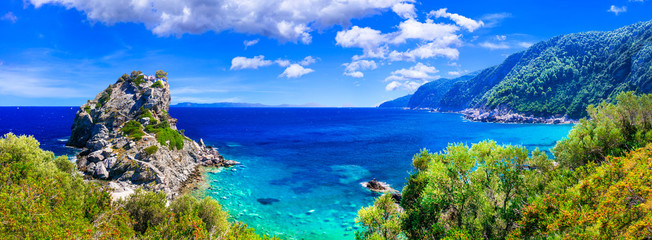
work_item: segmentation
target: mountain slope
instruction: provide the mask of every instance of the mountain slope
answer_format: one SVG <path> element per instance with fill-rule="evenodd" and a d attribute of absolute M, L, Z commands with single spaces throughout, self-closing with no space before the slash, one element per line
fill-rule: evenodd
<path fill-rule="evenodd" d="M 427 83 L 418 88 L 408 103 L 408 107 L 412 109 L 425 108 L 439 108 L 442 97 L 453 87 L 455 83 L 468 80 L 477 75 L 475 73 L 452 79 L 446 79 L 444 78 L 435 80 Z"/>
<path fill-rule="evenodd" d="M 624 91 L 633 91 L 641 93 L 652 93 L 652 20 L 627 26 L 612 31 L 602 32 L 588 32 L 563 35 L 536 44 L 524 51 L 513 54 L 499 65 L 487 68 L 470 78 L 454 82 L 451 86 L 446 86 L 451 82 L 443 82 L 440 86 L 434 81 L 422 86 L 411 98 L 408 107 L 413 108 L 438 108 L 444 111 L 460 111 L 471 108 L 476 114 L 502 115 L 516 113 L 521 115 L 545 118 L 567 116 L 575 119 L 587 116 L 586 107 L 591 104 L 597 104 L 605 100 L 612 101 L 617 94 Z M 490 121 L 494 118 L 478 117 Z"/>
<path fill-rule="evenodd" d="M 460 110 L 464 108 L 499 109 L 506 109 L 537 116 L 556 116 L 567 115 L 573 118 L 586 117 L 586 107 L 590 104 L 597 104 L 604 100 L 611 101 L 619 93 L 625 91 L 635 91 L 645 93 L 652 91 L 652 20 L 631 25 L 607 32 L 590 32 L 562 35 L 534 45 L 525 51 L 511 55 L 499 66 L 486 69 L 476 77 L 465 82 L 457 84 L 442 99 L 442 107 L 452 110 Z"/>
<path fill-rule="evenodd" d="M 404 96 L 391 100 L 384 102 L 377 107 L 381 108 L 403 108 L 407 107 L 410 100 L 413 95 L 411 94 Z"/>

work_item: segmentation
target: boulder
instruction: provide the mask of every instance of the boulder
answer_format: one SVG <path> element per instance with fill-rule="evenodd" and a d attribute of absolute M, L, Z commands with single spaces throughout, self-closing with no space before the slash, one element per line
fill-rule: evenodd
<path fill-rule="evenodd" d="M 109 176 L 109 172 L 107 171 L 105 166 L 104 163 L 100 162 L 101 163 L 96 164 L 95 170 L 93 176 L 96 178 L 103 179 L 107 179 Z"/>
<path fill-rule="evenodd" d="M 87 160 L 91 162 L 96 163 L 104 160 L 105 158 L 102 150 L 98 150 L 93 152 L 92 152 L 87 156 Z"/>

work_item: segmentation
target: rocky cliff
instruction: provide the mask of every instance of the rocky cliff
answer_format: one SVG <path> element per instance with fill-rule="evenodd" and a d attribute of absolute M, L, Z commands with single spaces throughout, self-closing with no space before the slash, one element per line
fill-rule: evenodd
<path fill-rule="evenodd" d="M 183 135 L 183 130 L 179 131 L 176 126 L 177 121 L 168 114 L 171 97 L 166 73 L 160 71 L 156 74 L 159 79 L 149 79 L 139 71 L 134 71 L 129 75 L 125 74 L 90 101 L 81 106 L 75 117 L 70 138 L 67 145 L 82 148 L 77 157 L 78 168 L 89 177 L 111 181 L 112 186 L 127 189 L 141 187 L 150 190 L 166 192 L 170 197 L 174 197 L 182 185 L 198 167 L 210 165 L 230 165 L 236 163 L 225 160 L 215 149 L 205 146 L 201 140 L 199 144 Z"/>

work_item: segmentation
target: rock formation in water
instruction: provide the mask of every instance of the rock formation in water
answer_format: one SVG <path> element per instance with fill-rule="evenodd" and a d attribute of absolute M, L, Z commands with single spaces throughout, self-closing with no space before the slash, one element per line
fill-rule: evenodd
<path fill-rule="evenodd" d="M 176 126 L 177 121 L 168 114 L 171 97 L 166 73 L 160 71 L 154 76 L 145 76 L 139 71 L 134 71 L 129 75 L 125 74 L 103 91 L 97 94 L 96 98 L 81 106 L 75 117 L 70 138 L 67 145 L 83 149 L 77 156 L 77 166 L 84 173 L 92 178 L 111 181 L 110 185 L 128 190 L 132 188 L 141 187 L 148 190 L 163 191 L 171 197 L 175 196 L 183 184 L 199 166 L 219 166 L 232 165 L 237 162 L 225 160 L 216 149 L 204 145 L 202 141 L 198 143 L 183 135 L 183 130 L 179 131 Z"/>

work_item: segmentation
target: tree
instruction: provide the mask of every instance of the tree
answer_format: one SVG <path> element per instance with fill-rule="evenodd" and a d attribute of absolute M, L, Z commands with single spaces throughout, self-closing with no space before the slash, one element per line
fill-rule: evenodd
<path fill-rule="evenodd" d="M 155 74 L 156 76 L 156 78 L 162 78 L 166 80 L 167 80 L 167 74 L 169 73 L 162 71 L 164 70 L 157 70 Z"/>
<path fill-rule="evenodd" d="M 356 232 L 356 239 L 381 239 L 385 240 L 402 239 L 400 232 L 401 231 L 400 224 L 400 213 L 399 208 L 392 198 L 391 194 L 384 194 L 376 200 L 373 206 L 366 207 L 360 210 L 356 219 L 356 223 L 362 224 L 364 230 Z"/>
<path fill-rule="evenodd" d="M 556 159 L 559 159 L 560 163 L 566 167 L 575 168 L 591 162 L 601 163 L 608 156 L 621 156 L 629 151 L 642 147 L 652 141 L 652 94 L 636 95 L 632 92 L 618 94 L 615 104 L 603 102 L 596 107 L 590 105 L 587 110 L 591 119 L 582 119 L 570 132 L 567 138 L 558 143 L 553 150 Z"/>

